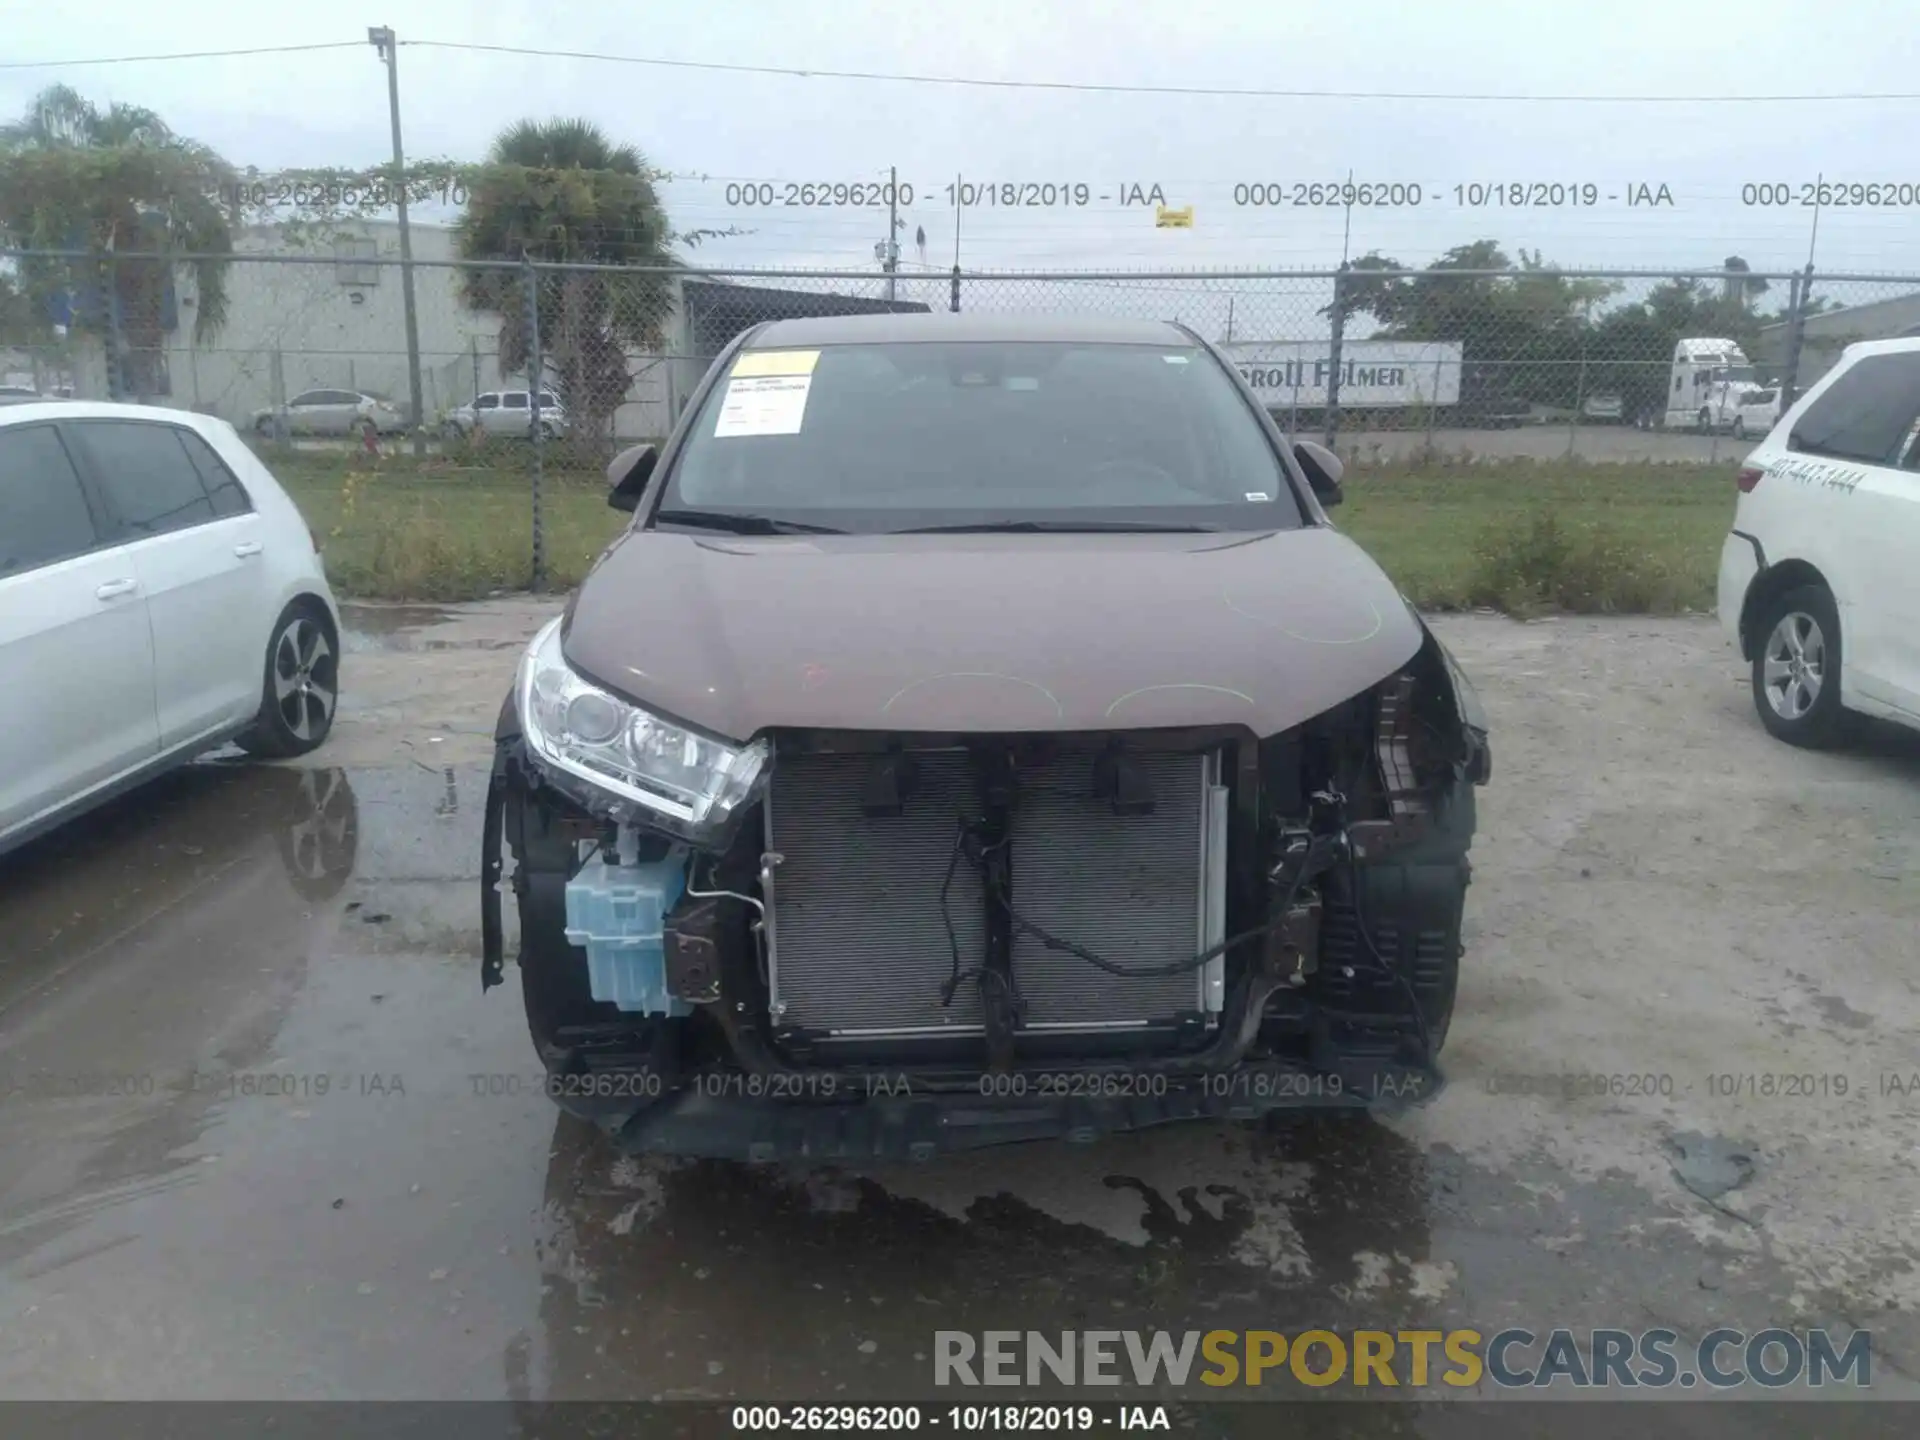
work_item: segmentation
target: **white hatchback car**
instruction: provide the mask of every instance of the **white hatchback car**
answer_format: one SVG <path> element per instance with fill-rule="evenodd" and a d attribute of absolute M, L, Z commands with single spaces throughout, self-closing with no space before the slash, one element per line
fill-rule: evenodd
<path fill-rule="evenodd" d="M 1809 747 L 1835 743 L 1844 733 L 1848 711 L 1920 728 L 1920 338 L 1854 343 L 1835 366 L 1792 406 L 1739 470 L 1736 514 L 1722 551 L 1717 598 L 1721 621 L 1752 667 L 1752 690 L 1761 721 L 1778 738 Z"/>
<path fill-rule="evenodd" d="M 285 757 L 310 752 L 326 738 L 335 715 L 339 678 L 339 618 L 311 533 L 293 502 L 226 421 L 181 411 L 128 405 L 65 401 L 0 407 L 0 852 L 149 777 L 232 739 L 256 755 Z"/>

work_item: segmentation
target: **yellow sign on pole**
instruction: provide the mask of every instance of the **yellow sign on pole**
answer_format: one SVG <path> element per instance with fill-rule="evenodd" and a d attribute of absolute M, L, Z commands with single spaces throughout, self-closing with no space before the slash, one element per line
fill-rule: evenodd
<path fill-rule="evenodd" d="M 1180 209 L 1173 209 L 1163 204 L 1156 206 L 1156 228 L 1194 228 L 1194 207 L 1190 205 Z"/>

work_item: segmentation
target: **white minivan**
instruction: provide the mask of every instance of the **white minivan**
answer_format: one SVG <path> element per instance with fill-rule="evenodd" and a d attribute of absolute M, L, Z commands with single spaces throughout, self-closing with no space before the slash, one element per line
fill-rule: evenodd
<path fill-rule="evenodd" d="M 1753 695 L 1760 718 L 1773 734 L 1796 745 L 1825 746 L 1841 738 L 1849 711 L 1920 728 L 1920 338 L 1857 343 L 1787 412 L 1737 472 L 1739 493 L 1733 526 L 1723 545 L 1717 599 L 1723 625 L 1751 665 Z"/>
<path fill-rule="evenodd" d="M 330 731 L 339 695 L 339 617 L 310 532 L 294 504 L 226 421 L 181 411 L 128 405 L 64 401 L 0 407 L 0 852 L 159 772 L 233 739 L 257 755 L 285 757 L 312 751 Z"/>

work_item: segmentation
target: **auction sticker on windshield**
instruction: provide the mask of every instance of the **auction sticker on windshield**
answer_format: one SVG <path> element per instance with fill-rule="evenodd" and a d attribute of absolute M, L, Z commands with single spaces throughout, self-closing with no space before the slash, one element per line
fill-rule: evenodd
<path fill-rule="evenodd" d="M 737 374 L 729 380 L 713 433 L 718 438 L 796 434 L 800 432 L 812 378 L 810 374 L 758 375 L 741 378 Z"/>
<path fill-rule="evenodd" d="M 744 351 L 738 356 L 730 373 L 735 378 L 781 375 L 811 375 L 819 358 L 819 350 L 798 351 Z"/>

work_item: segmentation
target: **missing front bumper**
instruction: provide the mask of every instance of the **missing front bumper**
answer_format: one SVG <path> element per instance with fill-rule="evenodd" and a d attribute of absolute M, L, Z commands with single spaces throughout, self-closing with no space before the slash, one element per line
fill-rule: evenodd
<path fill-rule="evenodd" d="M 986 1092 L 1024 1083 L 1029 1093 L 874 1093 L 850 1101 L 771 1098 L 747 1093 L 733 1075 L 723 1084 L 694 1084 L 640 1110 L 583 1110 L 625 1151 L 756 1162 L 798 1160 L 829 1162 L 930 1159 L 938 1155 L 1032 1141 L 1090 1143 L 1100 1137 L 1182 1122 L 1252 1120 L 1279 1111 L 1326 1110 L 1393 1112 L 1431 1101 L 1446 1084 L 1440 1069 L 1363 1057 L 1345 1057 L 1326 1070 L 1276 1063 L 1256 1064 L 1129 1094 L 1073 1093 L 1077 1078 L 1069 1072 L 1055 1080 L 1032 1074 L 982 1076 Z M 1041 1083 L 1059 1084 L 1066 1093 L 1032 1094 Z"/>

